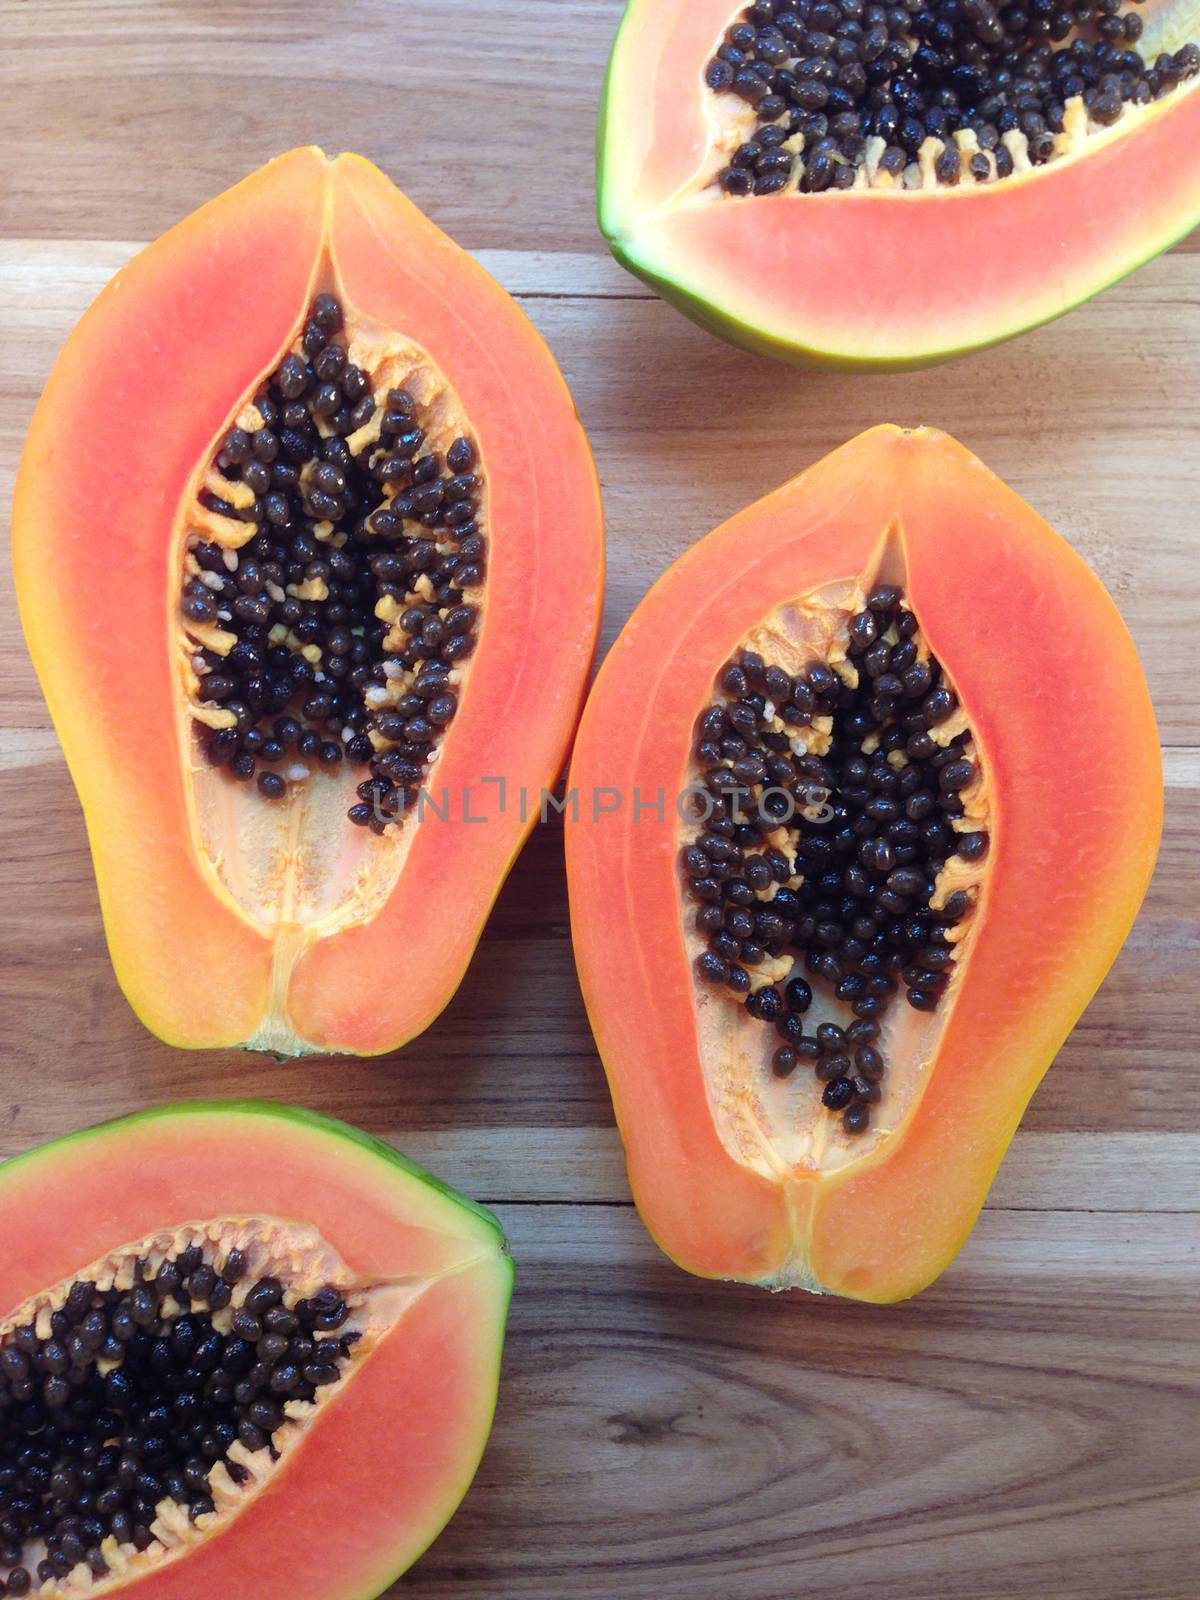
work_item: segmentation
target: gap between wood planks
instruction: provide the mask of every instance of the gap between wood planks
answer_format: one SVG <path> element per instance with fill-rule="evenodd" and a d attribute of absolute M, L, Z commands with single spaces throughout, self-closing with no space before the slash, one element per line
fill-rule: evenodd
<path fill-rule="evenodd" d="M 502 249 L 482 249 L 469 252 L 513 295 L 519 298 L 595 298 L 629 300 L 654 300 L 654 291 L 627 272 L 598 245 L 596 252 L 525 251 Z M 75 280 L 95 285 L 94 293 L 141 249 L 146 242 L 99 240 L 11 238 L 0 239 L 0 280 L 18 294 L 23 288 L 27 295 L 35 283 L 50 276 L 58 285 Z"/>
<path fill-rule="evenodd" d="M 655 292 L 618 264 L 598 240 L 595 252 L 577 252 L 495 249 L 468 250 L 510 293 L 520 299 L 556 299 L 655 300 Z M 59 286 L 76 278 L 93 287 L 82 303 L 86 304 L 119 268 L 146 246 L 144 242 L 27 237 L 0 239 L 0 281 L 18 301 L 30 293 L 33 283 L 49 275 Z M 1188 252 L 1173 252 L 1162 258 L 1181 274 L 1179 282 L 1191 286 L 1195 271 Z"/>
<path fill-rule="evenodd" d="M 1200 1133 L 1045 1133 L 1019 1129 L 984 1206 L 989 1212 L 1106 1216 L 1130 1215 L 1191 1216 L 1200 1213 Z M 632 1208 L 620 1141 L 614 1127 L 469 1127 L 419 1131 L 398 1126 L 372 1130 L 439 1178 L 485 1204 L 539 1208 L 567 1207 L 612 1211 Z M 0 1165 L 24 1151 L 27 1144 L 10 1124 L 0 1134 Z"/>
<path fill-rule="evenodd" d="M 1182 1361 L 1188 1322 L 1200 1283 L 1200 1252 L 1189 1247 L 1178 1215 L 1147 1212 L 1014 1211 L 986 1206 L 957 1260 L 942 1280 L 907 1304 L 920 1307 L 965 1296 L 968 1304 L 982 1304 L 980 1292 L 985 1282 L 998 1285 L 990 1297 L 991 1306 L 1018 1304 L 1031 1285 L 1040 1297 L 1050 1285 L 1057 1294 L 1074 1285 L 1064 1302 L 1073 1303 L 1076 1290 L 1100 1290 L 1110 1313 L 1114 1305 L 1113 1283 L 1135 1304 L 1150 1309 L 1149 1296 L 1169 1283 L 1172 1316 L 1178 1318 Z M 561 1272 L 588 1274 L 601 1266 L 659 1274 L 682 1294 L 699 1281 L 682 1275 L 659 1249 L 630 1207 L 499 1201 L 494 1204 L 520 1272 L 552 1272 L 554 1292 L 562 1287 Z M 848 1302 L 821 1295 L 818 1299 L 846 1310 Z M 525 1285 L 527 1293 L 537 1294 L 536 1277 Z M 805 1303 L 809 1297 L 796 1293 L 785 1297 Z"/>
<path fill-rule="evenodd" d="M 989 1211 L 1185 1215 L 1200 1212 L 1200 1133 L 1042 1133 L 1018 1132 L 986 1202 Z M 606 1128 L 468 1128 L 431 1131 L 386 1130 L 389 1137 L 413 1159 L 486 1203 L 545 1206 L 560 1204 L 618 1207 L 631 1205 L 620 1144 L 614 1129 Z"/>

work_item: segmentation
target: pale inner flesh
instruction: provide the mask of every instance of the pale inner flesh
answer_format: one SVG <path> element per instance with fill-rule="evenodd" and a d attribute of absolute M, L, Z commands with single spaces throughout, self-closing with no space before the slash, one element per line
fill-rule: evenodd
<path fill-rule="evenodd" d="M 731 993 L 695 979 L 697 1037 L 709 1102 L 722 1143 L 737 1161 L 770 1178 L 834 1172 L 871 1156 L 905 1124 L 920 1099 L 942 1033 L 955 1004 L 963 968 L 986 889 L 987 860 L 971 866 L 952 855 L 937 878 L 931 905 L 936 911 L 953 889 L 969 891 L 975 907 L 947 936 L 955 945 L 948 986 L 935 1013 L 917 1012 L 898 994 L 880 1019 L 878 1046 L 887 1063 L 881 1103 L 873 1107 L 869 1131 L 852 1137 L 821 1103 L 822 1084 L 802 1066 L 782 1081 L 772 1071 L 771 1058 L 782 1041 L 773 1027 L 750 1015 Z M 889 548 L 871 580 L 848 580 L 816 589 L 775 610 L 739 644 L 793 675 L 820 659 L 842 675 L 855 669 L 847 657 L 847 624 L 876 583 L 904 584 L 903 560 Z M 954 831 L 994 830 L 995 820 L 989 803 L 986 752 L 973 743 L 966 748 L 980 775 L 962 794 L 965 815 L 953 823 Z M 848 1003 L 837 1001 L 824 981 L 812 979 L 813 1003 L 804 1020 L 807 1033 L 824 1021 L 845 1026 L 855 1020 Z M 753 988 L 808 976 L 801 955 L 790 951 L 750 973 Z M 793 748 L 822 756 L 829 744 L 829 718 L 816 718 L 812 727 L 778 726 L 793 740 Z M 694 927 L 695 906 L 679 876 L 680 910 L 692 962 L 705 948 L 705 939 Z M 962 707 L 928 732 L 937 744 L 946 744 L 970 725 L 969 711 Z M 695 833 L 695 823 L 679 822 L 676 842 L 681 851 Z M 918 632 L 918 655 L 923 660 L 931 652 Z"/>
<path fill-rule="evenodd" d="M 1055 135 L 1055 153 L 1039 167 L 1030 160 L 1026 135 L 1018 129 L 1004 134 L 1001 141 L 1012 158 L 1012 175 L 997 179 L 994 153 L 982 152 L 973 129 L 958 130 L 951 137 L 962 158 L 960 176 L 953 186 L 941 182 L 935 174 L 936 160 L 946 147 L 941 138 L 927 137 L 916 156 L 898 177 L 878 167 L 887 143 L 877 136 L 869 139 L 851 191 L 899 194 L 937 190 L 947 193 L 997 182 L 1008 183 L 1091 151 L 1131 131 L 1166 102 L 1186 93 L 1200 93 L 1200 78 L 1145 106 L 1124 101 L 1117 121 L 1106 127 L 1090 118 L 1080 96 L 1065 101 L 1064 128 Z M 709 140 L 700 167 L 680 188 L 671 204 L 740 203 L 721 193 L 715 179 L 739 145 L 751 138 L 759 122 L 751 105 L 730 91 L 714 93 L 701 80 L 700 91 Z M 1147 29 L 1137 48 L 1148 60 L 1161 51 L 1171 51 L 1200 35 L 1200 4 L 1161 10 L 1146 17 Z M 796 133 L 781 146 L 795 158 L 788 183 L 778 192 L 814 203 L 847 191 L 829 190 L 821 194 L 805 194 L 798 188 L 804 172 L 804 136 Z M 744 5 L 734 5 L 705 58 L 705 66 L 718 47 L 726 30 L 742 17 Z M 970 171 L 971 156 L 984 153 L 989 161 L 989 176 L 977 180 Z"/>
<path fill-rule="evenodd" d="M 370 777 L 367 768 L 342 763 L 330 772 L 315 766 L 306 782 L 290 784 L 284 799 L 265 802 L 253 783 L 239 783 L 205 761 L 195 729 L 199 681 L 190 662 L 198 644 L 222 654 L 232 646 L 233 635 L 180 618 L 174 586 L 168 601 L 178 645 L 178 741 L 186 776 L 194 850 L 216 894 L 258 931 L 277 940 L 277 987 L 282 995 L 295 958 L 315 939 L 370 919 L 385 903 L 403 867 L 420 813 L 412 813 L 379 836 L 349 823 L 345 816 L 357 783 Z M 352 453 L 378 438 L 388 389 L 407 388 L 421 408 L 427 451 L 444 452 L 454 439 L 472 431 L 460 401 L 427 350 L 401 335 L 366 321 L 342 297 L 349 360 L 369 374 L 377 406 L 372 420 L 346 441 Z M 224 424 L 189 485 L 177 517 L 175 570 L 188 573 L 188 547 L 195 540 L 215 543 L 232 552 L 254 537 L 259 525 L 219 515 L 199 502 L 221 439 L 235 423 L 252 431 L 261 422 L 251 402 L 270 374 L 266 372 Z M 443 732 L 429 771 L 430 795 L 437 801 L 437 762 L 455 733 L 452 726 Z M 481 462 L 474 469 L 481 482 L 481 519 L 487 526 L 487 470 Z M 455 667 L 450 680 L 460 691 L 472 667 L 469 659 Z M 403 636 L 393 621 L 384 650 L 403 648 Z M 226 726 L 218 713 L 200 711 L 200 721 L 211 727 Z M 486 585 L 470 594 L 472 603 L 486 609 Z M 398 683 L 386 689 L 396 700 L 405 686 Z"/>
<path fill-rule="evenodd" d="M 155 1540 L 145 1552 L 109 1537 L 100 1547 L 110 1573 L 96 1578 L 85 1563 L 78 1564 L 65 1579 L 35 1583 L 30 1593 L 47 1600 L 103 1593 L 126 1585 L 212 1536 L 261 1493 L 277 1472 L 282 1472 L 325 1406 L 335 1403 L 359 1366 L 434 1280 L 421 1278 L 368 1281 L 351 1272 L 336 1250 L 312 1226 L 265 1217 L 206 1220 L 160 1232 L 114 1250 L 0 1319 L 0 1347 L 15 1328 L 33 1324 L 42 1339 L 50 1337 L 50 1315 L 64 1304 L 73 1282 L 93 1282 L 99 1291 L 134 1288 L 136 1262 L 144 1261 L 150 1275 L 194 1245 L 204 1249 L 208 1260 L 239 1248 L 247 1258 L 248 1272 L 234 1287 L 230 1307 L 207 1313 L 218 1333 L 229 1334 L 234 1314 L 258 1279 L 275 1276 L 296 1299 L 311 1297 L 327 1286 L 338 1290 L 351 1313 L 338 1334 L 358 1333 L 338 1381 L 316 1390 L 314 1401 L 294 1399 L 283 1402 L 284 1423 L 271 1438 L 279 1459 L 266 1449 L 251 1452 L 238 1440 L 230 1446 L 226 1457 L 249 1476 L 237 1483 L 221 1459 L 212 1466 L 208 1485 L 216 1510 L 191 1521 L 186 1510 L 169 1497 L 159 1502 L 151 1530 Z M 22 1560 L 31 1573 L 47 1551 L 41 1542 L 25 1548 Z"/>

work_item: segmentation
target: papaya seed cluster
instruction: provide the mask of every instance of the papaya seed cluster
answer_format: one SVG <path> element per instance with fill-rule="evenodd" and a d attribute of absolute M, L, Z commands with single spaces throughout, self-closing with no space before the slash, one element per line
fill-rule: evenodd
<path fill-rule="evenodd" d="M 1115 124 L 1127 106 L 1148 105 L 1200 71 L 1200 45 L 1189 43 L 1148 63 L 1136 49 L 1144 31 L 1141 17 L 1117 0 L 909 0 L 889 5 L 853 0 L 757 0 L 727 31 L 705 74 L 711 91 L 733 95 L 754 111 L 754 126 L 716 177 L 722 191 L 729 196 L 771 195 L 788 190 L 810 193 L 872 185 L 919 187 L 991 182 L 1064 153 L 1090 130 Z"/>
<path fill-rule="evenodd" d="M 946 674 L 922 642 L 916 617 L 895 585 L 879 585 L 847 622 L 845 662 L 815 661 L 795 675 L 746 649 L 724 668 L 716 697 L 697 720 L 694 754 L 706 800 L 702 825 L 683 850 L 681 864 L 697 931 L 706 941 L 695 967 L 701 980 L 730 994 L 781 1036 L 772 1067 L 784 1079 L 806 1063 L 823 1085 L 822 1101 L 852 1136 L 867 1131 L 886 1067 L 878 1045 L 881 1018 L 899 993 L 915 1011 L 933 1012 L 948 986 L 957 931 L 976 903 L 976 867 L 989 852 L 989 835 L 971 812 L 980 777 L 972 736 Z M 822 982 L 849 1015 L 805 1032 L 815 982 Z"/>
<path fill-rule="evenodd" d="M 314 767 L 337 768 L 344 760 L 369 770 L 348 813 L 351 821 L 381 834 L 412 806 L 443 732 L 458 711 L 462 664 L 475 648 L 486 567 L 475 444 L 458 436 L 440 453 L 429 444 L 429 419 L 410 390 L 396 386 L 376 396 L 368 373 L 348 359 L 341 304 L 326 293 L 316 298 L 300 339 L 222 445 L 206 482 L 186 558 L 180 608 L 197 680 L 193 706 L 208 761 L 241 782 L 256 777 L 259 794 L 274 801 L 308 780 Z"/>
<path fill-rule="evenodd" d="M 265 1451 L 278 1460 L 275 1440 L 293 1406 L 310 1406 L 318 1391 L 341 1379 L 359 1334 L 345 1328 L 351 1310 L 332 1285 L 300 1299 L 277 1277 L 252 1278 L 243 1252 L 190 1246 L 151 1269 L 145 1260 L 135 1262 L 128 1288 L 73 1282 L 59 1307 L 13 1329 L 0 1340 L 0 1594 L 20 1596 L 69 1577 L 80 1566 L 98 1581 L 139 1553 L 178 1542 L 176 1519 L 204 1528 L 217 1514 L 222 1487 L 229 1497 L 252 1476 L 238 1457 Z"/>

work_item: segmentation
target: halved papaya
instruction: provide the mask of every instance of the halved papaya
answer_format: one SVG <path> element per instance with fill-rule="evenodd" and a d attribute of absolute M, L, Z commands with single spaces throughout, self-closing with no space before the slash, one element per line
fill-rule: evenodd
<path fill-rule="evenodd" d="M 18 477 L 15 507 L 16 586 L 28 641 L 85 810 L 111 952 L 122 987 L 146 1025 L 174 1045 L 374 1053 L 400 1045 L 428 1025 L 454 992 L 500 885 L 565 757 L 594 648 L 603 578 L 602 524 L 594 466 L 565 384 L 543 342 L 510 298 L 364 159 L 300 149 L 280 157 L 170 231 L 118 274 L 69 338 L 35 414 Z"/>
<path fill-rule="evenodd" d="M 746 348 L 791 360 L 873 368 L 925 364 L 988 345 L 1058 316 L 1168 247 L 1200 221 L 1200 46 L 1200 14 L 1194 0 L 1164 0 L 1127 12 L 1119 0 L 1012 0 L 915 0 L 903 7 L 863 6 L 860 0 L 765 0 L 740 8 L 726 0 L 627 0 L 605 89 L 599 147 L 599 221 L 618 259 L 703 326 Z"/>
<path fill-rule="evenodd" d="M 1150 699 L 1131 639 L 1104 588 L 1068 545 L 962 447 L 941 433 L 884 426 L 864 434 L 707 536 L 659 579 L 611 648 L 586 707 L 572 760 L 567 850 L 573 935 L 582 988 L 612 1091 L 635 1198 L 648 1229 L 673 1260 L 696 1274 L 887 1302 L 913 1294 L 940 1274 L 965 1240 L 1028 1100 L 1115 956 L 1133 921 L 1155 862 L 1162 808 L 1160 753 Z"/>
<path fill-rule="evenodd" d="M 441 1532 L 474 1475 L 491 1427 L 513 1267 L 496 1219 L 365 1134 L 319 1116 L 277 1105 L 227 1102 L 159 1108 L 70 1137 L 0 1167 L 0 1594 L 131 1594 L 142 1600 L 209 1600 L 213 1595 L 358 1600 L 380 1593 Z"/>

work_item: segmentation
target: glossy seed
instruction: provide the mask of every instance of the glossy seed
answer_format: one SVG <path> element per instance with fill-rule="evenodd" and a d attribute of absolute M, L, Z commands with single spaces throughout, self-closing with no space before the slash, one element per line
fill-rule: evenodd
<path fill-rule="evenodd" d="M 851 1135 L 857 1135 L 866 1131 L 870 1121 L 870 1113 L 866 1104 L 860 1102 L 852 1105 L 845 1110 L 842 1120 L 845 1131 Z"/>
<path fill-rule="evenodd" d="M 937 995 L 911 987 L 906 990 L 907 1001 L 915 1010 L 930 1012 L 937 1009 Z"/>
<path fill-rule="evenodd" d="M 813 996 L 811 987 L 804 979 L 796 978 L 789 981 L 786 987 L 785 994 L 787 1008 L 792 1012 L 801 1015 L 807 1012 L 812 1003 Z"/>
<path fill-rule="evenodd" d="M 818 1079 L 823 1082 L 829 1082 L 842 1077 L 848 1076 L 851 1070 L 850 1059 L 844 1055 L 829 1057 L 823 1057 L 814 1064 L 815 1073 Z"/>
<path fill-rule="evenodd" d="M 845 1032 L 840 1026 L 830 1023 L 824 1023 L 818 1026 L 816 1033 L 817 1040 L 822 1050 L 827 1053 L 834 1053 L 844 1049 L 846 1042 Z"/>
<path fill-rule="evenodd" d="M 709 951 L 705 951 L 697 958 L 696 967 L 698 976 L 707 983 L 723 984 L 728 980 L 729 966 L 727 961 Z"/>
<path fill-rule="evenodd" d="M 876 1083 L 884 1076 L 884 1062 L 881 1053 L 870 1045 L 859 1048 L 855 1053 L 854 1060 L 858 1074 L 869 1082 Z"/>
<path fill-rule="evenodd" d="M 849 1080 L 844 1077 L 840 1077 L 827 1084 L 822 1095 L 822 1102 L 826 1108 L 832 1111 L 841 1110 L 850 1104 L 854 1096 L 854 1092 Z"/>
<path fill-rule="evenodd" d="M 795 1049 L 787 1044 L 776 1049 L 772 1058 L 772 1064 L 775 1075 L 782 1078 L 788 1077 L 795 1069 L 798 1063 L 798 1059 Z"/>

